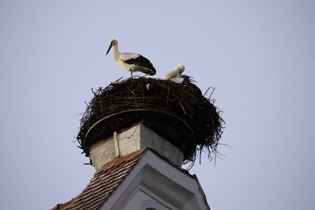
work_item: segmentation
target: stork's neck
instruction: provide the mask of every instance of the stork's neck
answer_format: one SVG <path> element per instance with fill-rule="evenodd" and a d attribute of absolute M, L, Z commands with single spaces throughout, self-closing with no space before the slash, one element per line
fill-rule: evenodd
<path fill-rule="evenodd" d="M 120 52 L 118 50 L 118 44 L 115 44 L 113 47 L 112 55 L 115 62 L 117 62 L 119 58 L 120 54 Z"/>

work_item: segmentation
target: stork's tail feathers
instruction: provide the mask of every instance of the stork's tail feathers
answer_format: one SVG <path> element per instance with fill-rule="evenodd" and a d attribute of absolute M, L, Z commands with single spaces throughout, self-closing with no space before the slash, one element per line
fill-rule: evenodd
<path fill-rule="evenodd" d="M 156 74 L 156 71 L 154 67 L 152 66 L 151 68 L 143 67 L 144 66 L 136 68 L 132 71 L 135 72 L 141 72 L 148 75 L 152 76 Z"/>
<path fill-rule="evenodd" d="M 188 76 L 186 75 L 182 75 L 182 77 L 184 80 L 182 83 L 182 85 L 189 87 L 191 91 L 192 90 L 195 94 L 201 94 L 202 96 L 202 93 L 200 89 L 195 85 L 196 82 L 193 77 Z"/>
<path fill-rule="evenodd" d="M 141 72 L 142 72 L 148 75 L 152 76 L 156 74 L 156 70 L 152 64 L 149 60 L 142 56 L 141 56 L 144 61 L 145 61 L 147 62 L 143 62 L 142 65 L 143 66 L 141 70 Z"/>
<path fill-rule="evenodd" d="M 143 72 L 142 70 L 142 72 L 148 75 L 152 76 L 156 74 L 156 71 L 154 67 L 153 66 L 149 69 L 146 68 Z"/>
<path fill-rule="evenodd" d="M 184 77 L 184 83 L 188 83 L 192 84 L 196 83 L 196 82 L 193 77 L 186 75 L 181 75 L 183 79 Z"/>
<path fill-rule="evenodd" d="M 146 58 L 139 54 L 137 55 L 140 55 L 136 58 L 129 59 L 124 61 L 125 63 L 130 64 L 135 64 L 135 69 L 134 67 L 133 72 L 137 72 L 138 71 L 146 74 L 152 76 L 156 74 L 156 70 L 153 66 L 151 62 Z"/>

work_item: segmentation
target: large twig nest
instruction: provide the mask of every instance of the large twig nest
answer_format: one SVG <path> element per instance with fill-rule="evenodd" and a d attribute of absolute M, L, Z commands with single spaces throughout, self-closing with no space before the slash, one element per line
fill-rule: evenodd
<path fill-rule="evenodd" d="M 207 149 L 209 159 L 213 153 L 217 154 L 217 147 L 223 131 L 222 126 L 224 122 L 220 116 L 220 111 L 213 104 L 213 100 L 204 97 L 199 88 L 190 83 L 179 84 L 166 80 L 138 77 L 140 78 L 130 78 L 119 82 L 117 81 L 104 88 L 100 88 L 94 93 L 94 97 L 89 103 L 87 109 L 82 118 L 81 123 L 80 130 L 77 137 L 80 147 L 87 156 L 89 156 L 89 149 L 91 145 L 112 135 L 114 131 L 119 131 L 128 127 L 137 122 L 141 122 L 148 127 L 180 149 L 184 154 L 184 158 L 185 162 L 194 162 L 198 153 L 205 149 Z"/>

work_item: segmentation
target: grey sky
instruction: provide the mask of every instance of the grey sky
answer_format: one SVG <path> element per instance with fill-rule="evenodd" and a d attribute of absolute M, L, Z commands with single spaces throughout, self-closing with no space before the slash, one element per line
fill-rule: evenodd
<path fill-rule="evenodd" d="M 212 96 L 216 99 L 215 105 L 223 111 L 222 116 L 227 125 L 221 143 L 231 145 L 219 147 L 219 151 L 226 157 L 217 160 L 216 166 L 204 157 L 200 166 L 197 162 L 190 172 L 196 174 L 203 187 L 212 210 L 227 209 L 313 209 L 315 205 L 314 157 L 315 95 L 314 79 L 315 61 L 315 1 L 270 0 L 258 1 L 99 1 L 72 0 L 64 1 L 2 1 L 0 5 L 0 95 L 1 142 L 0 202 L 3 209 L 49 209 L 78 195 L 93 176 L 94 168 L 82 164 L 89 161 L 77 147 L 77 142 L 72 142 L 78 131 L 80 115 L 86 108 L 85 102 L 92 98 L 91 88 L 105 87 L 122 76 L 126 79 L 131 74 L 113 62 L 111 55 L 105 56 L 109 41 L 114 38 L 118 40 L 120 52 L 132 52 L 139 53 L 150 59 L 157 71 L 155 78 L 162 78 L 165 73 L 182 64 L 186 66 L 185 74 L 193 76 L 203 93 L 209 87 L 217 87 Z"/>

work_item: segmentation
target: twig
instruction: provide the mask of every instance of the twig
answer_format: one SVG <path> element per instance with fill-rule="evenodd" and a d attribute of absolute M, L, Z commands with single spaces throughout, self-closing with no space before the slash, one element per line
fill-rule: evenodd
<path fill-rule="evenodd" d="M 216 88 L 211 88 L 213 89 L 209 97 L 208 98 L 210 99 L 213 93 Z"/>
<path fill-rule="evenodd" d="M 181 104 L 180 100 L 178 100 L 180 105 L 182 108 L 184 112 L 185 115 L 186 113 L 186 112 L 182 104 Z"/>
<path fill-rule="evenodd" d="M 210 87 L 206 90 L 206 91 L 203 96 L 206 97 L 207 94 L 210 89 L 212 89 L 212 91 L 209 97 L 208 98 L 210 99 L 213 93 L 216 88 Z"/>
<path fill-rule="evenodd" d="M 121 77 L 115 81 L 109 84 L 111 85 L 116 83 L 124 77 Z"/>

